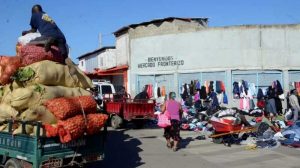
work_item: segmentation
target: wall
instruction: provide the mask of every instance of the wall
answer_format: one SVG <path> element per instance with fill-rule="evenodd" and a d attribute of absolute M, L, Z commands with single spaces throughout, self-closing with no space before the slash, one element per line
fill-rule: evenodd
<path fill-rule="evenodd" d="M 196 21 L 190 21 L 190 22 L 179 20 L 175 20 L 171 21 L 167 21 L 159 23 L 154 23 L 147 25 L 141 25 L 133 29 L 132 27 L 129 31 L 130 37 L 131 39 L 136 38 L 138 38 L 150 36 L 155 36 L 159 35 L 172 34 L 188 32 L 193 32 L 201 30 L 207 27 L 207 25 L 206 24 L 202 22 L 202 24 Z"/>
<path fill-rule="evenodd" d="M 123 34 L 123 35 L 116 37 L 116 47 L 115 51 L 116 57 L 116 62 L 117 66 L 126 65 L 130 65 L 130 56 L 129 58 L 130 53 L 129 38 L 129 34 Z M 131 84 L 130 81 L 129 82 L 131 76 L 130 72 L 130 68 L 129 66 L 127 77 L 127 92 L 130 92 L 131 89 L 135 87 L 135 83 Z"/>
<path fill-rule="evenodd" d="M 86 69 L 85 59 L 83 58 L 84 59 L 80 59 L 78 64 L 78 68 L 83 71 L 84 71 L 85 73 Z"/>
<path fill-rule="evenodd" d="M 180 70 L 223 69 L 279 69 L 288 67 L 290 69 L 298 69 L 300 65 L 300 51 L 299 47 L 300 43 L 299 39 L 300 37 L 300 26 L 272 27 L 265 27 L 261 28 L 257 26 L 253 27 L 243 27 L 221 28 L 208 28 L 197 32 L 174 34 L 133 39 L 131 41 L 131 59 L 132 57 L 131 67 L 133 71 L 145 72 L 152 71 Z M 166 57 L 172 55 L 173 61 L 180 60 L 184 60 L 184 65 L 176 66 L 158 66 L 157 63 L 155 68 L 138 68 L 139 63 L 148 63 L 148 58 L 153 57 Z"/>
<path fill-rule="evenodd" d="M 134 36 L 130 40 L 130 54 L 131 58 L 130 67 L 130 84 L 136 86 L 137 75 L 164 74 L 174 74 L 174 81 L 178 80 L 178 74 L 182 73 L 193 72 L 226 71 L 227 85 L 231 84 L 231 70 L 280 70 L 284 71 L 283 76 L 283 81 L 288 81 L 287 70 L 300 70 L 300 40 L 300 25 L 274 25 L 272 26 L 238 26 L 226 27 L 208 28 L 193 32 L 188 32 L 172 34 L 168 34 L 153 36 Z M 135 93 L 136 87 L 132 87 L 130 91 L 133 96 Z M 157 59 L 166 59 L 169 61 L 160 61 Z M 178 84 L 175 82 L 174 84 L 178 89 Z M 285 88 L 288 84 L 284 82 Z M 227 89 L 232 89 L 229 85 Z"/>
<path fill-rule="evenodd" d="M 87 57 L 85 57 L 85 68 L 86 72 L 93 72 L 95 68 L 98 68 L 99 67 L 98 60 L 98 56 L 99 54 L 97 53 L 95 54 L 93 54 Z"/>
<path fill-rule="evenodd" d="M 129 35 L 127 34 L 123 34 L 125 35 L 120 35 L 122 36 L 117 37 L 116 42 L 116 51 L 115 49 L 116 55 L 116 60 L 117 60 L 116 62 L 117 66 L 124 65 L 128 65 L 129 61 Z"/>
<path fill-rule="evenodd" d="M 100 53 L 98 59 L 98 64 L 100 69 L 104 70 L 112 68 L 117 66 L 117 61 L 115 49 L 106 49 L 106 50 Z"/>

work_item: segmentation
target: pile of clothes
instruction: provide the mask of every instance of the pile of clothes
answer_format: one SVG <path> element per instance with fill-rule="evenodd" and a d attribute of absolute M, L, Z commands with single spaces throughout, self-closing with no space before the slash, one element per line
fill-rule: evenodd
<path fill-rule="evenodd" d="M 286 126 L 283 121 L 277 121 L 276 120 L 275 125 L 277 124 L 281 129 L 281 131 L 275 132 L 271 129 L 270 128 L 267 123 L 263 123 L 262 122 L 260 126 L 258 126 L 258 130 L 254 136 L 254 137 L 253 141 L 247 146 L 255 146 L 255 148 L 262 148 L 266 149 L 275 148 L 281 145 L 292 147 L 300 147 L 300 121 L 295 122 L 294 124 L 290 126 Z"/>
<path fill-rule="evenodd" d="M 182 130 L 199 131 L 206 130 L 206 126 L 208 125 L 207 119 L 208 120 L 206 113 L 205 115 L 205 111 L 203 112 L 199 112 L 193 108 L 184 107 L 183 109 L 183 113 L 181 121 L 182 122 L 181 127 Z"/>
<path fill-rule="evenodd" d="M 256 146 L 259 148 L 273 148 L 278 147 L 279 143 L 278 142 L 274 136 L 274 132 L 270 130 L 265 131 L 262 135 L 258 135 L 256 139 Z"/>
<path fill-rule="evenodd" d="M 282 145 L 285 145 L 293 147 L 300 147 L 300 121 L 297 121 L 291 126 L 287 128 L 280 132 L 282 133 L 278 135 L 280 137 L 279 141 L 280 141 Z"/>

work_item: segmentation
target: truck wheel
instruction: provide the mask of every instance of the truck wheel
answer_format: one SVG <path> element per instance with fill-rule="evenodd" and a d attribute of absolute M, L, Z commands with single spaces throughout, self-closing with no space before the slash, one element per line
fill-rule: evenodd
<path fill-rule="evenodd" d="M 145 121 L 146 120 L 135 120 L 134 123 L 136 128 L 138 129 L 142 129 L 144 127 Z"/>
<path fill-rule="evenodd" d="M 115 129 L 116 129 L 120 128 L 123 122 L 123 119 L 117 115 L 115 115 L 111 117 L 111 127 Z"/>
<path fill-rule="evenodd" d="M 222 144 L 223 142 L 223 138 L 221 137 L 217 137 L 219 138 L 212 138 L 213 143 L 218 144 Z"/>
<path fill-rule="evenodd" d="M 12 158 L 8 160 L 5 165 L 4 168 L 22 168 L 22 167 L 19 160 L 14 158 Z"/>

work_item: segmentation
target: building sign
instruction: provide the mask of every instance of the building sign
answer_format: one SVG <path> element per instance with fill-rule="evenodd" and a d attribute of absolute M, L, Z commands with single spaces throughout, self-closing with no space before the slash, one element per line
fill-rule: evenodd
<path fill-rule="evenodd" d="M 150 68 L 159 67 L 176 66 L 180 66 L 184 65 L 184 60 L 177 60 L 173 58 L 175 57 L 171 56 L 167 56 L 163 57 L 149 57 L 147 58 L 147 62 L 138 64 L 138 68 Z"/>

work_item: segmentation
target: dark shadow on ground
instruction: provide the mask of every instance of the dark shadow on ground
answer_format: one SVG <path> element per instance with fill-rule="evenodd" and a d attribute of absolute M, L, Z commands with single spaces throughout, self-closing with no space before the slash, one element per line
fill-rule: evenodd
<path fill-rule="evenodd" d="M 143 129 L 161 129 L 161 128 L 157 126 L 157 122 L 153 120 L 148 120 L 144 121 L 144 123 L 142 127 L 137 127 L 134 122 L 134 121 L 129 122 L 127 121 L 124 123 L 123 128 L 126 129 L 138 129 L 136 130 Z"/>
<path fill-rule="evenodd" d="M 141 158 L 138 154 L 142 151 L 144 151 L 138 146 L 141 145 L 141 141 L 126 134 L 125 130 L 110 130 L 108 133 L 105 152 L 105 159 L 101 163 L 97 165 L 97 168 L 135 168 L 145 163 L 141 162 Z"/>
<path fill-rule="evenodd" d="M 191 137 L 188 137 L 184 139 L 181 139 L 179 146 L 179 148 L 186 148 L 190 143 L 191 142 L 195 140 Z"/>
<path fill-rule="evenodd" d="M 154 139 L 158 137 L 156 136 L 142 136 L 144 137 L 140 137 L 138 138 L 145 139 Z"/>

